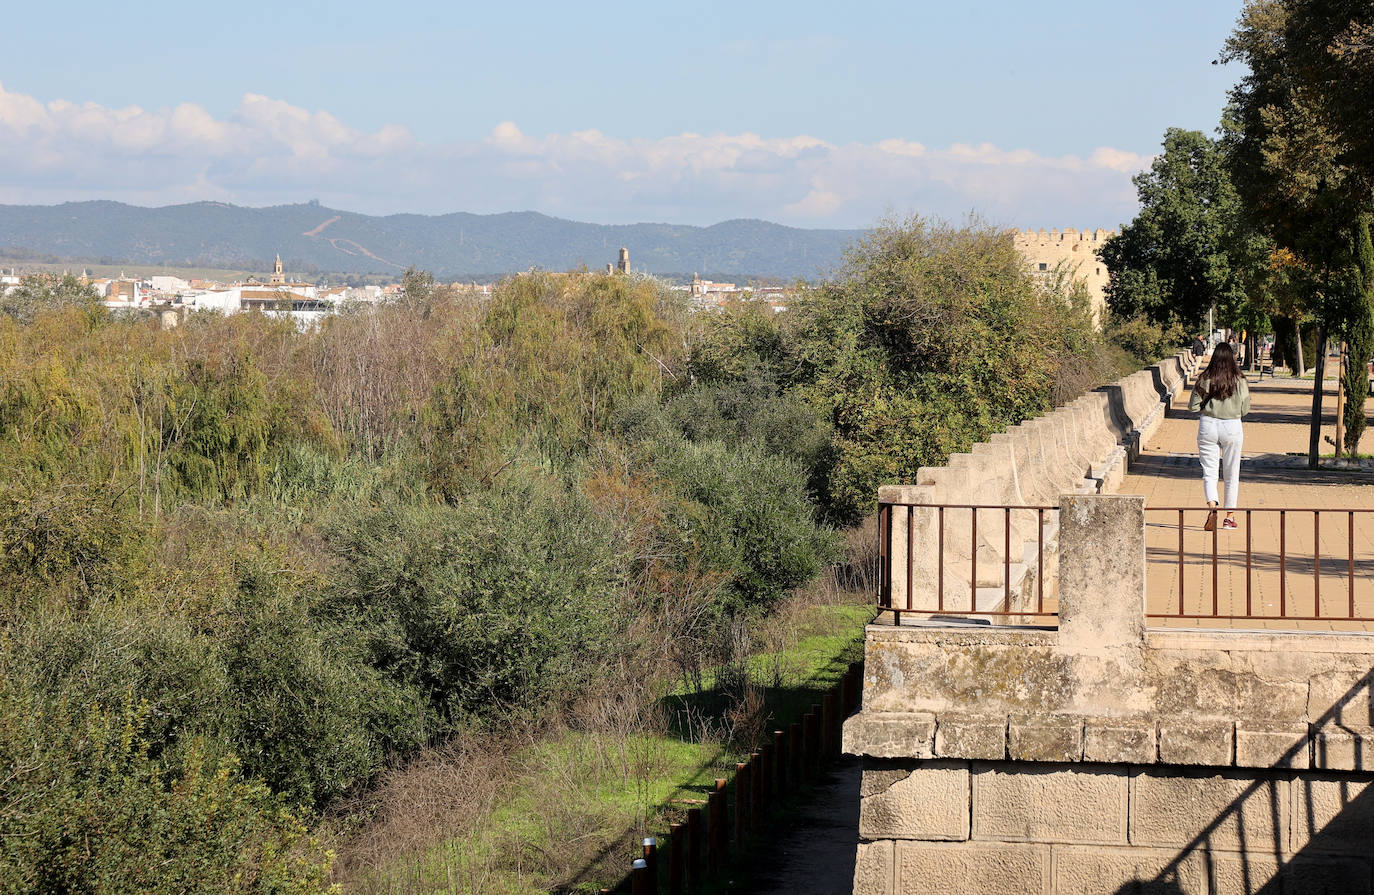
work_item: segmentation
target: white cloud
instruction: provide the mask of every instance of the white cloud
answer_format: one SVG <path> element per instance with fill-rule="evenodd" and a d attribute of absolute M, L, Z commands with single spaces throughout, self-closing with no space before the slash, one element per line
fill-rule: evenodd
<path fill-rule="evenodd" d="M 407 127 L 391 123 L 371 132 L 356 130 L 326 111 L 311 111 L 277 99 L 247 93 L 233 113 L 220 119 L 193 102 L 155 110 L 62 101 L 43 103 L 0 86 L 0 202 L 42 203 L 105 197 L 147 205 L 210 199 L 253 205 L 320 199 L 330 205 L 366 212 L 487 212 L 533 209 L 571 218 L 606 222 L 661 221 L 707 223 L 734 217 L 759 217 L 807 226 L 865 226 L 887 213 L 917 213 L 957 219 L 974 210 L 995 223 L 1026 226 L 1115 226 L 1135 212 L 1130 176 L 1150 163 L 1147 155 L 1100 146 L 1086 156 L 1045 156 L 1026 150 L 963 142 L 939 149 L 901 138 L 839 145 L 806 135 L 777 138 L 751 134 L 682 134 L 655 139 L 618 137 L 594 130 L 531 136 L 510 121 L 498 123 L 483 140 L 444 144 L 421 144 Z"/>

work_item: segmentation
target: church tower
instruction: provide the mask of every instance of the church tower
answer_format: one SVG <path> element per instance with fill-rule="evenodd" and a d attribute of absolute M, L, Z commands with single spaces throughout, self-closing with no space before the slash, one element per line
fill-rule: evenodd
<path fill-rule="evenodd" d="M 628 274 L 630 270 L 629 253 L 627 248 L 622 246 L 619 251 L 619 256 L 617 264 L 617 271 L 622 274 Z"/>
<path fill-rule="evenodd" d="M 274 267 L 274 271 L 270 278 L 269 283 L 275 285 L 284 285 L 286 281 L 284 275 L 282 262 L 279 254 L 277 254 Z"/>

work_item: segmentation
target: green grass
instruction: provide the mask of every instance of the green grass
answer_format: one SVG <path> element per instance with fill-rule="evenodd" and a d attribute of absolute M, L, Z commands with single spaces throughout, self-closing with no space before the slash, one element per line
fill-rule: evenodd
<path fill-rule="evenodd" d="M 735 762 L 746 758 L 748 745 L 692 735 L 673 716 L 685 708 L 713 713 L 719 733 L 732 702 L 719 690 L 717 673 L 710 672 L 701 692 L 678 686 L 658 703 L 668 721 L 666 733 L 642 733 L 629 724 L 624 732 L 565 730 L 546 740 L 525 746 L 514 757 L 515 772 L 491 811 L 463 835 L 446 839 L 379 869 L 357 890 L 394 893 L 497 893 L 501 895 L 555 891 L 596 892 L 623 879 L 644 835 L 664 835 L 670 823 L 682 820 L 688 807 L 703 801 L 718 777 L 731 777 Z M 788 637 L 776 649 L 759 652 L 748 659 L 749 676 L 762 700 L 763 735 L 800 719 L 862 654 L 863 629 L 874 613 L 868 604 L 809 606 L 768 622 Z"/>

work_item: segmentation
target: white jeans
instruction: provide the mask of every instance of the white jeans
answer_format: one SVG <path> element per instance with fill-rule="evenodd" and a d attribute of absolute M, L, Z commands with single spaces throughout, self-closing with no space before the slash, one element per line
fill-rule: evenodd
<path fill-rule="evenodd" d="M 1199 458 L 1202 471 L 1205 497 L 1208 502 L 1218 502 L 1217 484 L 1219 468 L 1225 483 L 1225 508 L 1233 510 L 1237 505 L 1243 436 L 1241 419 L 1218 419 L 1204 415 L 1200 417 L 1197 439 Z"/>

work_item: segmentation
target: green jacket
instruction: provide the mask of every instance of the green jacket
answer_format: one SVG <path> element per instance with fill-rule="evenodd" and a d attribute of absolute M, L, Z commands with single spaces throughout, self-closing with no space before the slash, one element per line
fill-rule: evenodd
<path fill-rule="evenodd" d="M 1229 398 L 1208 400 L 1206 389 L 1208 380 L 1201 378 L 1195 383 L 1189 402 L 1189 411 L 1200 411 L 1201 415 L 1221 419 L 1238 419 L 1250 411 L 1251 403 L 1247 380 L 1243 376 L 1237 381 L 1235 390 Z"/>

